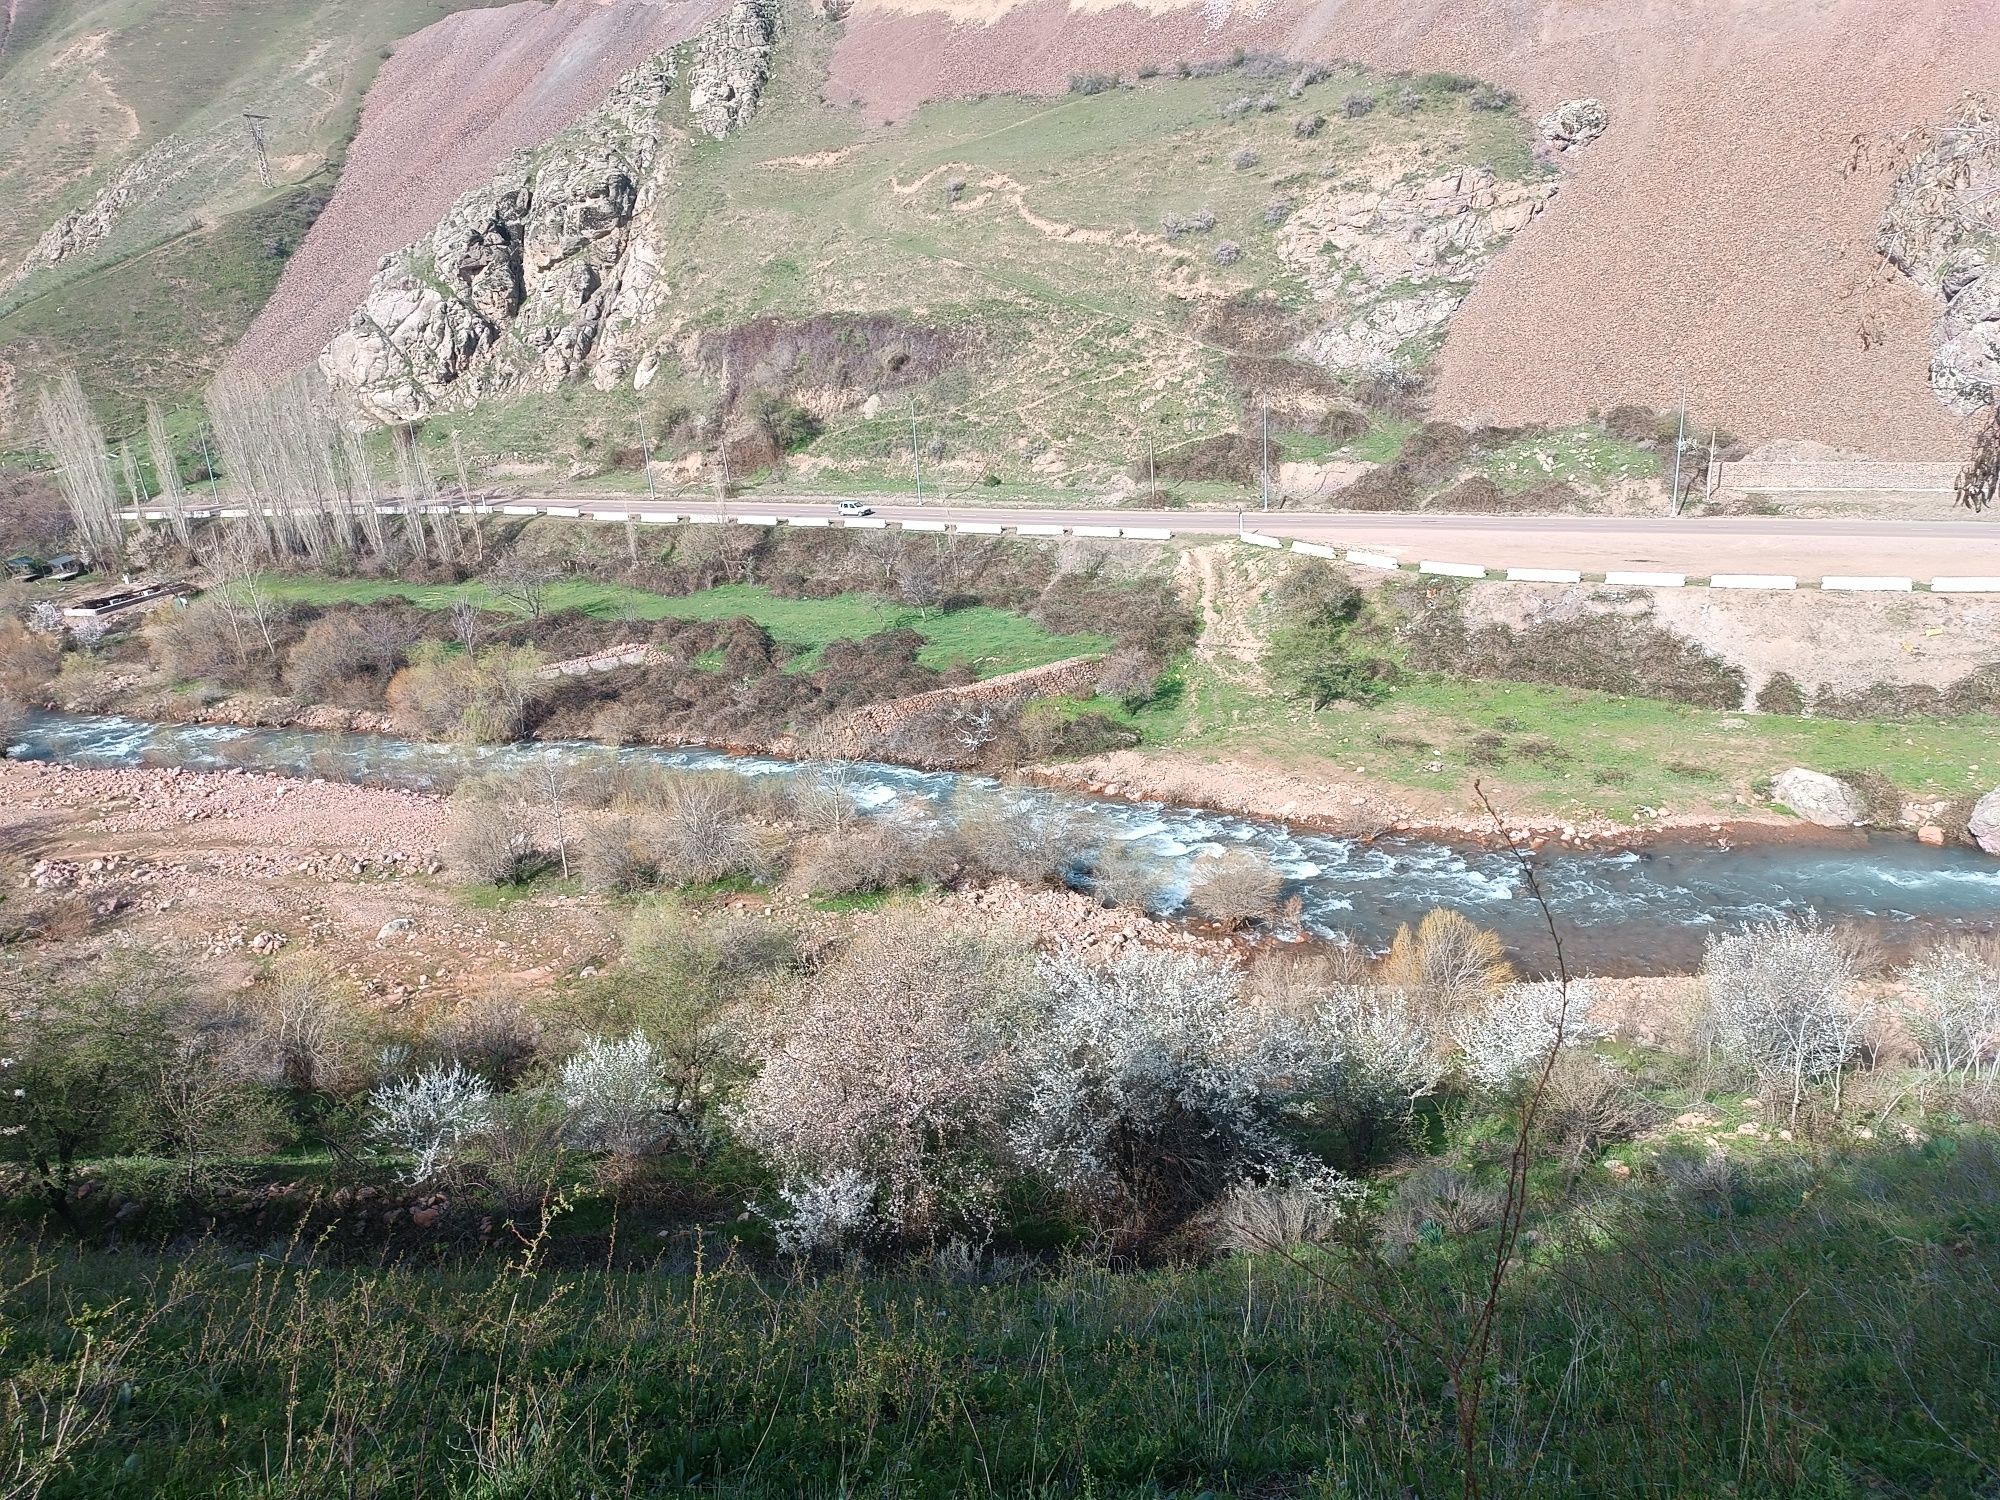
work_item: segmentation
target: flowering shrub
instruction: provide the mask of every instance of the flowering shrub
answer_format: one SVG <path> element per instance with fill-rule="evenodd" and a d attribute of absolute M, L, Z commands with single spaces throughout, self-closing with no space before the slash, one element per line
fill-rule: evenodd
<path fill-rule="evenodd" d="M 816 977 L 781 1033 L 766 1043 L 762 1068 L 730 1115 L 741 1138 L 768 1157 L 792 1188 L 817 1204 L 814 1185 L 844 1181 L 842 1203 L 860 1189 L 837 1175 L 846 1169 L 874 1180 L 874 1213 L 885 1230 L 907 1239 L 985 1223 L 994 1192 L 993 1163 L 1013 1077 L 1010 1013 L 1027 980 L 1000 944 L 942 926 L 933 910 L 923 908 L 873 927 Z"/>
<path fill-rule="evenodd" d="M 1703 970 L 1713 1034 L 1724 1050 L 1753 1068 L 1762 1084 L 1787 1089 L 1794 1121 L 1808 1084 L 1839 1075 L 1854 1048 L 1861 1017 L 1851 994 L 1857 966 L 1851 945 L 1810 916 L 1802 922 L 1772 921 L 1709 940 Z"/>
<path fill-rule="evenodd" d="M 1242 1005 L 1235 968 L 1183 957 L 1143 951 L 1098 970 L 1071 953 L 1043 960 L 1041 974 L 1051 997 L 1051 1015 L 1028 1044 L 1024 1097 L 1009 1136 L 1020 1163 L 1064 1189 L 1158 1223 L 1173 1223 L 1213 1202 L 1237 1183 L 1286 1175 L 1297 1163 L 1279 1128 L 1286 1107 L 1323 1084 L 1338 1060 L 1329 1045 L 1286 1018 Z"/>
<path fill-rule="evenodd" d="M 765 1215 L 774 1227 L 778 1249 L 788 1255 L 802 1256 L 838 1249 L 864 1234 L 874 1219 L 878 1182 L 853 1167 L 837 1169 L 821 1177 L 803 1177 L 778 1189 L 784 1211 Z"/>
<path fill-rule="evenodd" d="M 637 1032 L 619 1042 L 590 1036 L 562 1066 L 556 1088 L 568 1115 L 568 1138 L 582 1149 L 603 1150 L 622 1156 L 641 1155 L 662 1145 L 674 1135 L 678 1123 L 663 1081 L 662 1061 L 649 1037 Z"/>
<path fill-rule="evenodd" d="M 1904 1018 L 1926 1067 L 1940 1073 L 1977 1072 L 1984 1066 L 2000 1072 L 2000 966 L 1963 943 L 1937 948 L 1910 964 L 1900 975 L 1911 994 Z"/>
<path fill-rule="evenodd" d="M 1537 981 L 1510 985 L 1498 992 L 1485 1006 L 1464 1016 L 1453 1031 L 1464 1073 L 1474 1084 L 1496 1091 L 1512 1090 L 1540 1073 L 1557 1047 L 1576 1045 L 1604 1034 L 1589 1018 L 1597 996 L 1588 982 Z"/>
<path fill-rule="evenodd" d="M 455 1062 L 430 1066 L 407 1078 L 379 1085 L 370 1096 L 372 1111 L 370 1132 L 380 1148 L 409 1158 L 406 1180 L 419 1184 L 443 1174 L 459 1162 L 468 1143 L 489 1121 L 493 1095 L 486 1081 Z"/>

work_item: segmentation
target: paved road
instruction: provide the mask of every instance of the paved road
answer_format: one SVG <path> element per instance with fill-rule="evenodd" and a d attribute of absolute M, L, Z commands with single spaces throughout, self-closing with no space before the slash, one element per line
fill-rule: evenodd
<path fill-rule="evenodd" d="M 1239 525 L 1271 535 L 1394 554 L 1407 563 L 1442 561 L 1504 567 L 1657 570 L 1704 576 L 1717 572 L 1780 573 L 1815 578 L 1832 574 L 1937 576 L 2000 575 L 2000 514 L 1951 520 L 1800 519 L 1779 517 L 1699 518 L 1372 514 L 1276 511 L 1073 509 L 925 503 L 885 499 L 874 503 L 876 516 L 893 521 L 962 521 L 1020 525 L 1166 527 L 1178 533 L 1235 534 Z M 832 515 L 835 499 L 781 501 L 739 496 L 720 508 L 714 499 L 663 498 L 658 501 L 572 496 L 522 499 L 522 503 L 658 512 L 794 517 Z"/>

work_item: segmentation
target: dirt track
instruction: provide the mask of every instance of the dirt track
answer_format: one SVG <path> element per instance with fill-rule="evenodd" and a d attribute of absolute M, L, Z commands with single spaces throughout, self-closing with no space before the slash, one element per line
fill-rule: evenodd
<path fill-rule="evenodd" d="M 1685 389 L 1695 415 L 1746 437 L 1799 436 L 1891 457 L 1957 457 L 1968 430 L 1931 397 L 1925 379 L 1932 306 L 1881 266 L 1871 240 L 1891 182 L 1886 172 L 1842 176 L 1855 134 L 1874 139 L 1939 117 L 1961 92 L 2000 78 L 2000 9 L 1986 0 L 1823 0 L 1807 19 L 1790 0 L 1334 0 L 1211 25 L 1209 7 L 1068 9 L 1062 0 L 861 0 L 836 58 L 832 94 L 893 118 L 927 98 L 1018 87 L 1060 92 L 1071 73 L 1223 55 L 1234 45 L 1283 47 L 1305 55 L 1474 73 L 1519 90 L 1531 115 L 1564 98 L 1593 93 L 1610 106 L 1612 130 L 1576 158 L 1568 185 L 1539 223 L 1504 254 L 1457 317 L 1438 368 L 1441 414 L 1502 422 L 1570 419 L 1629 400 L 1666 407 Z M 1864 319 L 1880 341 L 1861 347 Z"/>

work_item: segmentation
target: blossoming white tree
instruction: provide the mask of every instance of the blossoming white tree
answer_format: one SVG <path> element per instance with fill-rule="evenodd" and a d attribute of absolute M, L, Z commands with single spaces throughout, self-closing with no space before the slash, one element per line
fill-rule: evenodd
<path fill-rule="evenodd" d="M 1852 995 L 1857 963 L 1850 944 L 1810 915 L 1805 920 L 1754 924 L 1737 933 L 1710 938 L 1702 971 L 1716 1040 L 1727 1052 L 1751 1066 L 1764 1086 L 1787 1090 L 1794 1124 L 1808 1085 L 1826 1079 L 1838 1080 L 1853 1050 L 1863 1016 Z"/>
<path fill-rule="evenodd" d="M 1339 1060 L 1327 1039 L 1281 1015 L 1243 1005 L 1234 967 L 1146 950 L 1096 969 L 1071 952 L 1045 959 L 1040 967 L 1052 1009 L 1028 1045 L 1023 1096 L 1009 1135 L 1016 1157 L 1026 1168 L 1087 1199 L 1163 1227 L 1187 1218 L 1245 1180 L 1279 1178 L 1307 1170 L 1280 1130 L 1286 1107 L 1324 1086 Z"/>
<path fill-rule="evenodd" d="M 1597 992 L 1585 981 L 1561 982 L 1546 980 L 1507 985 L 1478 1008 L 1461 1017 L 1453 1032 L 1464 1072 L 1474 1084 L 1501 1093 L 1515 1088 L 1542 1071 L 1555 1049 L 1577 1045 L 1604 1034 L 1591 1018 Z"/>
<path fill-rule="evenodd" d="M 380 1147 L 409 1159 L 406 1179 L 420 1184 L 444 1173 L 460 1161 L 465 1147 L 490 1120 L 493 1092 L 484 1079 L 455 1062 L 425 1067 L 407 1078 L 383 1083 L 372 1092 L 370 1133 Z"/>

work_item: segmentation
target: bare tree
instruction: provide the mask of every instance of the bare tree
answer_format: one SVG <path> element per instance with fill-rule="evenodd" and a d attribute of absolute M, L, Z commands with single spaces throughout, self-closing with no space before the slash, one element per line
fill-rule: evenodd
<path fill-rule="evenodd" d="M 1855 949 L 1842 935 L 1824 928 L 1811 916 L 1801 922 L 1773 921 L 1709 940 L 1702 971 L 1716 1037 L 1727 1051 L 1752 1067 L 1762 1083 L 1787 1091 L 1794 1125 L 1808 1085 L 1830 1078 L 1835 1081 L 1837 1109 L 1839 1080 L 1855 1045 L 1862 1017 L 1852 992 L 1857 970 Z"/>
<path fill-rule="evenodd" d="M 123 559 L 123 540 L 114 480 L 103 432 L 75 373 L 66 373 L 42 389 L 38 404 L 41 426 L 57 468 L 58 483 L 67 502 L 81 546 L 96 560 L 113 564 Z"/>
<path fill-rule="evenodd" d="M 547 611 L 550 588 L 560 579 L 560 572 L 546 559 L 521 554 L 517 551 L 509 557 L 494 576 L 495 592 L 506 602 L 516 607 L 532 622 L 539 622 Z"/>
<path fill-rule="evenodd" d="M 173 447 L 158 402 L 148 402 L 146 421 L 149 449 L 158 496 L 166 512 L 169 525 L 177 541 L 185 548 L 192 545 L 191 529 L 186 514 L 186 493 L 180 479 Z"/>
<path fill-rule="evenodd" d="M 1955 503 L 1975 513 L 1985 512 L 2000 496 L 2000 404 L 1989 409 L 1985 423 L 1976 437 L 1971 457 L 1957 480 Z"/>

